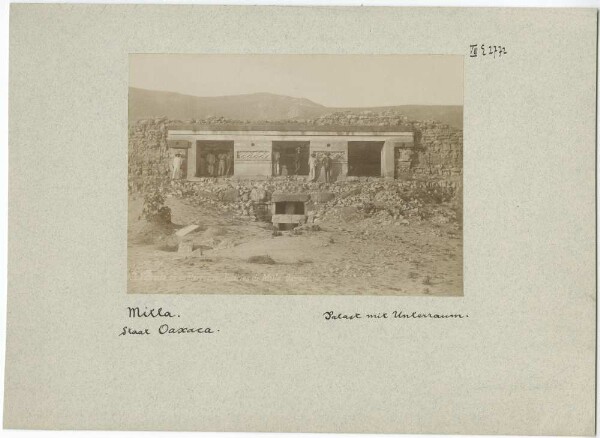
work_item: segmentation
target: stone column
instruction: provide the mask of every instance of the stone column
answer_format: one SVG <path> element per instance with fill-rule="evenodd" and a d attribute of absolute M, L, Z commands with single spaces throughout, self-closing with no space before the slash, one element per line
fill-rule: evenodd
<path fill-rule="evenodd" d="M 190 139 L 191 146 L 188 150 L 187 159 L 187 179 L 195 178 L 196 174 L 196 163 L 197 145 L 195 139 Z"/>
<path fill-rule="evenodd" d="M 348 141 L 344 141 L 346 142 L 343 142 L 342 151 L 344 155 L 344 159 L 341 163 L 341 166 L 340 179 L 344 179 L 347 177 L 348 171 Z"/>
<path fill-rule="evenodd" d="M 385 178 L 394 178 L 395 171 L 394 154 L 394 150 L 395 142 L 392 140 L 386 140 L 382 148 L 381 157 L 381 176 Z"/>

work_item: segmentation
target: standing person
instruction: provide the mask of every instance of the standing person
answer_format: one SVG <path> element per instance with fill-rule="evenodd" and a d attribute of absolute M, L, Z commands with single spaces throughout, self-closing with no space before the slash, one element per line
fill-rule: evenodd
<path fill-rule="evenodd" d="M 325 182 L 330 184 L 331 180 L 331 172 L 332 160 L 330 156 L 330 152 L 326 152 L 322 163 L 325 175 Z"/>
<path fill-rule="evenodd" d="M 309 158 L 308 162 L 309 168 L 309 179 L 311 182 L 315 181 L 316 177 L 316 171 L 317 161 L 316 154 L 313 152 Z"/>
<path fill-rule="evenodd" d="M 218 176 L 224 176 L 226 167 L 225 166 L 226 155 L 223 153 L 218 155 Z"/>
<path fill-rule="evenodd" d="M 210 151 L 207 155 L 207 168 L 209 176 L 214 176 L 215 167 L 215 163 L 216 159 L 214 154 Z"/>
<path fill-rule="evenodd" d="M 228 151 L 226 157 L 226 175 L 229 176 L 232 174 L 233 156 L 232 152 L 230 151 Z"/>
<path fill-rule="evenodd" d="M 180 174 L 181 166 L 183 161 L 180 154 L 178 152 L 173 159 L 172 168 L 172 178 L 170 179 L 178 179 L 180 178 Z"/>
<path fill-rule="evenodd" d="M 281 173 L 281 167 L 280 163 L 281 155 L 279 151 L 275 151 L 273 154 L 273 164 L 274 168 L 273 169 L 273 174 L 278 177 Z"/>
<path fill-rule="evenodd" d="M 295 175 L 299 175 L 300 174 L 301 166 L 301 156 L 302 150 L 300 146 L 299 145 L 296 149 L 294 160 L 295 168 Z"/>

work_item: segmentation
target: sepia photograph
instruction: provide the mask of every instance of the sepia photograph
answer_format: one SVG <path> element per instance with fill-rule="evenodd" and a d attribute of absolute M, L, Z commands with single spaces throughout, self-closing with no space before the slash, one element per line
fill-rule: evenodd
<path fill-rule="evenodd" d="M 281 55 L 129 54 L 128 155 L 128 294 L 384 295 L 463 296 L 463 56 L 445 55 Z"/>
<path fill-rule="evenodd" d="M 346 434 L 426 436 L 591 436 L 596 433 L 597 383 L 597 126 L 598 8 L 536 7 L 397 7 L 360 1 L 355 4 L 288 4 L 86 4 L 13 3 L 10 10 L 7 191 L 8 214 L 3 428 L 49 431 L 139 431 L 163 434 L 202 432 L 205 438 L 240 432 L 248 438 L 304 438 L 289 434 L 330 434 L 326 438 L 347 438 Z"/>

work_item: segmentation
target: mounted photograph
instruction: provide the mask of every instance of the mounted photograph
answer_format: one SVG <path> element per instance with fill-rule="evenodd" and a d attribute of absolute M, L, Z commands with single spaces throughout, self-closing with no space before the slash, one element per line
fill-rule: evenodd
<path fill-rule="evenodd" d="M 445 55 L 281 55 L 129 54 L 128 161 L 128 294 L 374 295 L 463 296 L 463 56 Z"/>

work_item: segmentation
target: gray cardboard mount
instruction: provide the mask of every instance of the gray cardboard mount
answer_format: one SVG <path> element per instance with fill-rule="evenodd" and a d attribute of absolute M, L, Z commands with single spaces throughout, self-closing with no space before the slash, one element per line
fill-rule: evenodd
<path fill-rule="evenodd" d="M 4 426 L 8 428 L 245 431 L 587 435 L 594 434 L 595 358 L 595 187 L 596 11 L 587 9 L 486 9 L 162 6 L 154 5 L 16 5 L 10 8 L 10 130 L 8 306 Z M 465 58 L 464 132 L 464 297 L 132 295 L 126 294 L 127 133 L 128 55 L 134 53 L 463 54 Z M 209 336 L 118 337 L 121 328 L 130 324 L 126 306 L 161 307 L 181 314 L 180 324 L 215 327 L 220 332 Z M 386 312 L 398 310 L 427 312 L 462 312 L 470 316 L 462 320 L 324 321 L 323 312 Z M 470 44 L 505 45 L 508 54 L 500 60 L 469 57 Z"/>

